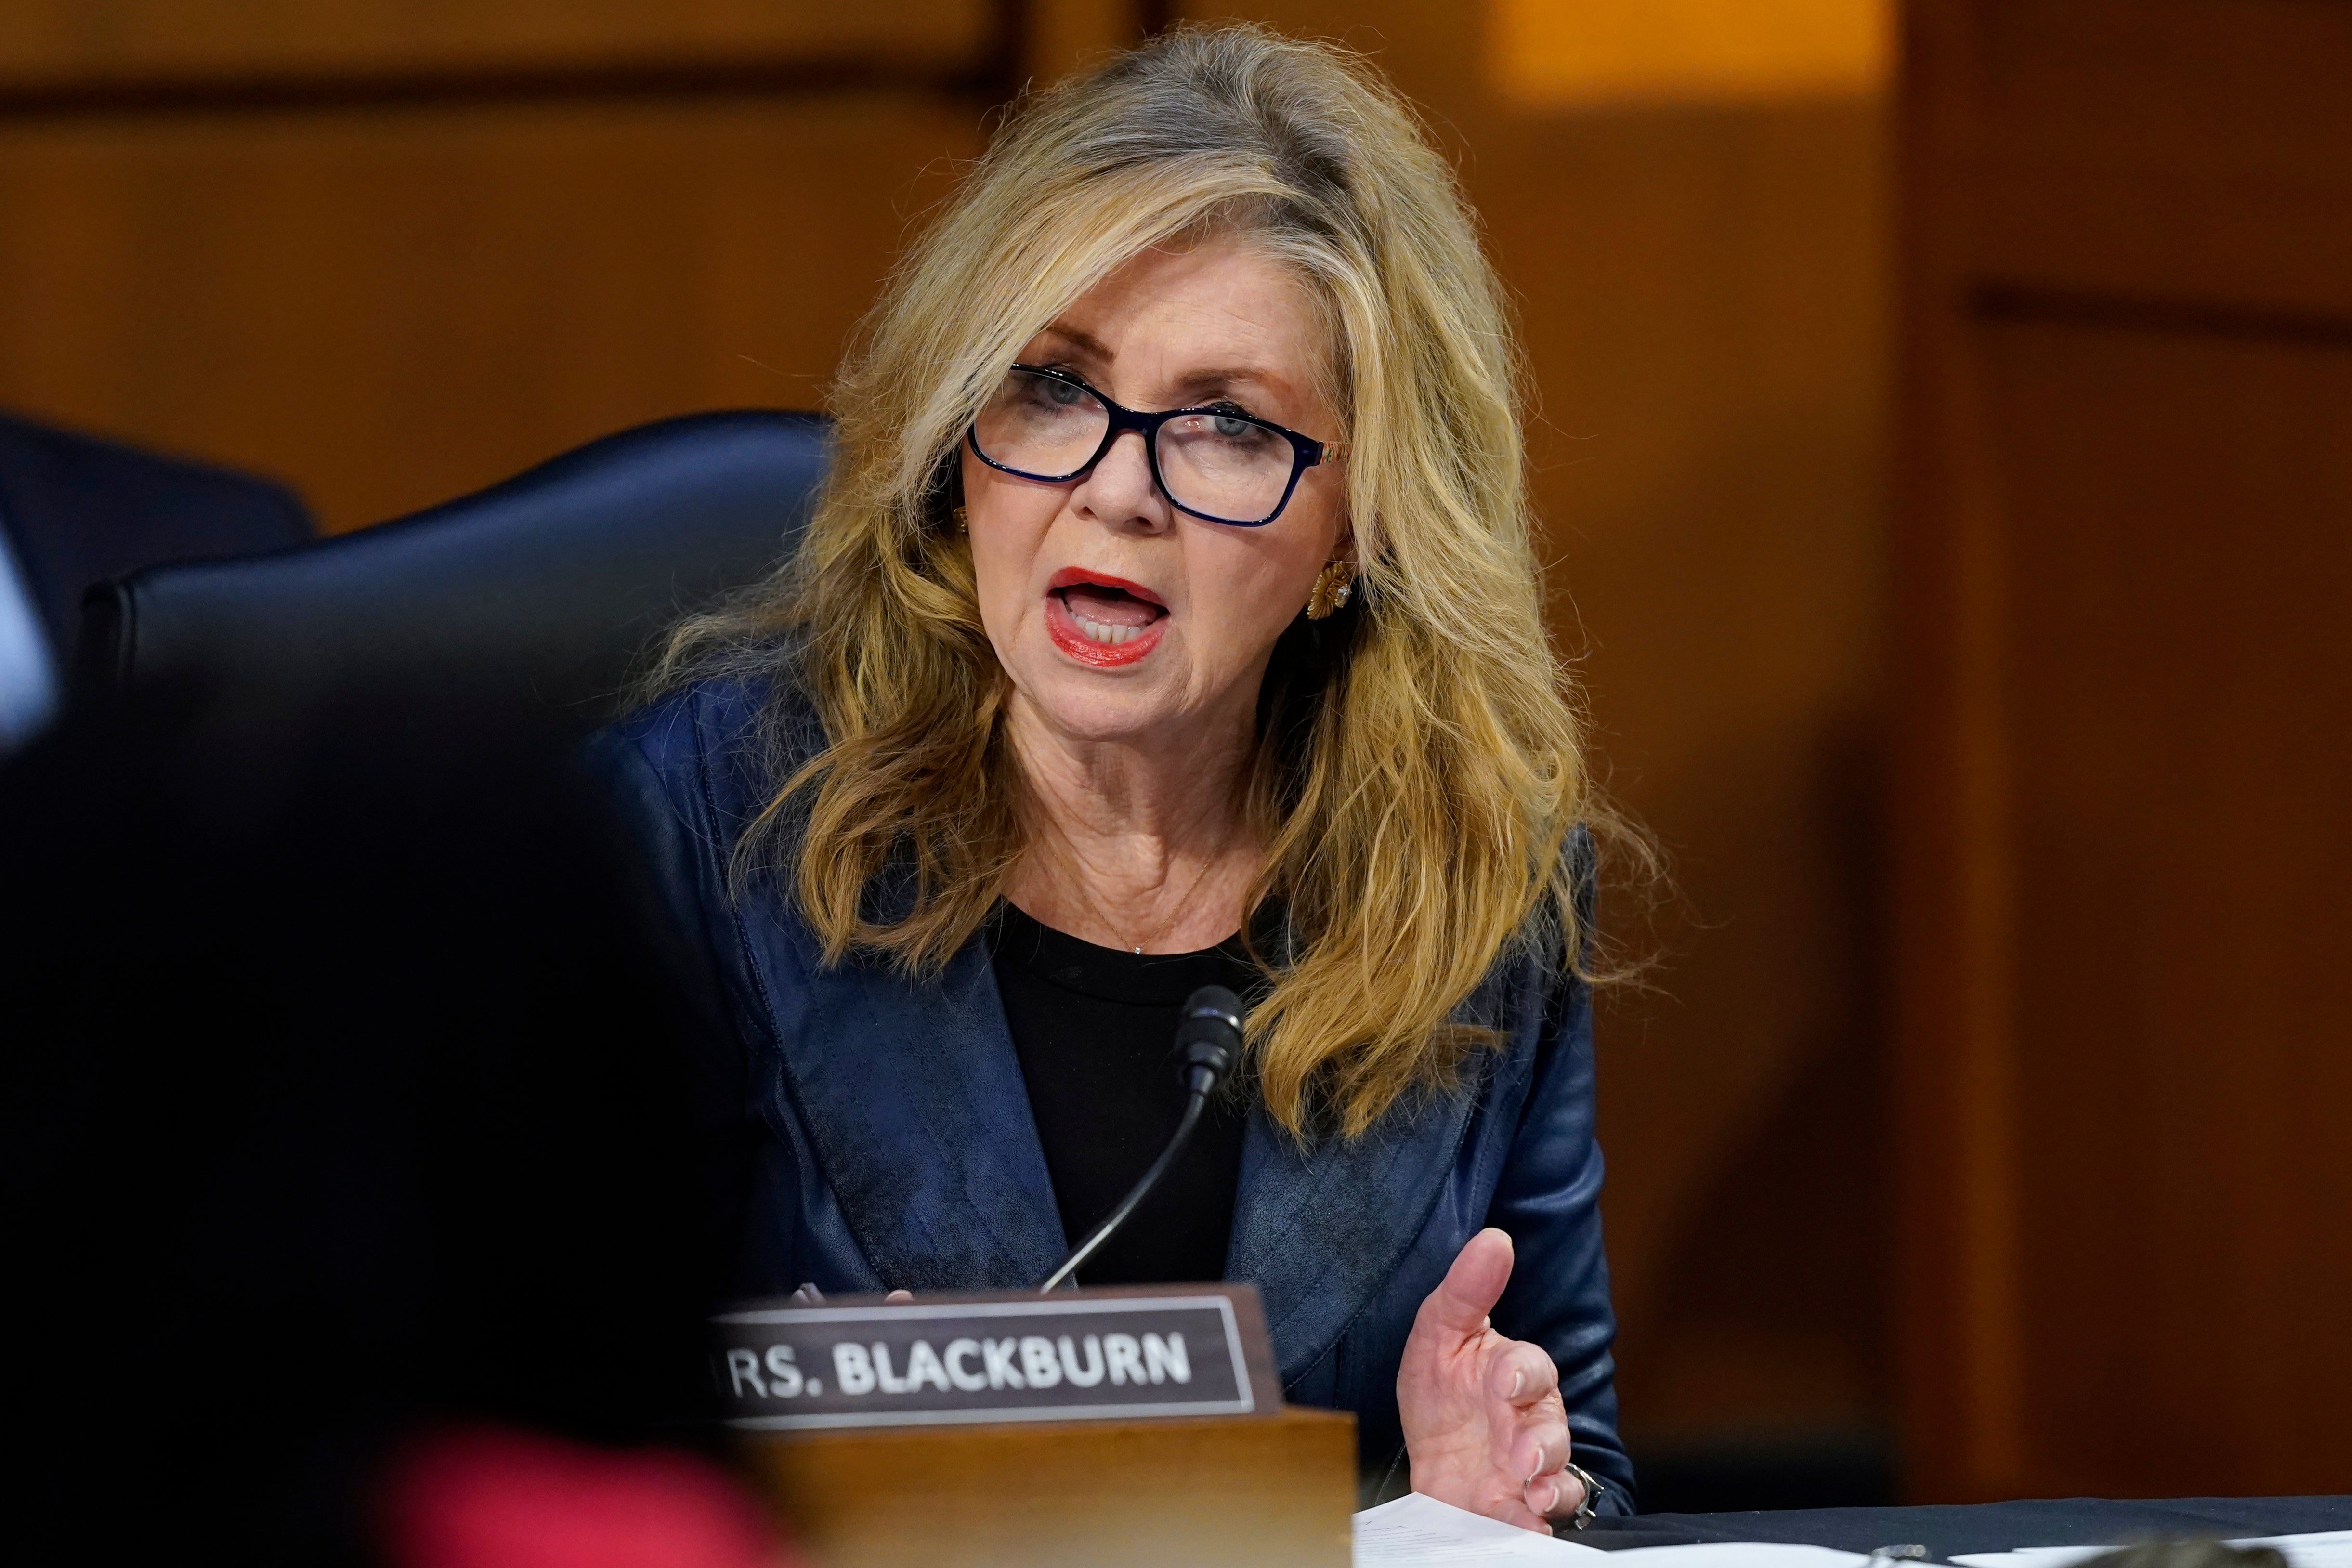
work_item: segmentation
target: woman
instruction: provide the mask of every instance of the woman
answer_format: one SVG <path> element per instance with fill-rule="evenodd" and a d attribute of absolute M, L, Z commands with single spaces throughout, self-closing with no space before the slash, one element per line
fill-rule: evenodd
<path fill-rule="evenodd" d="M 1181 1095 L 1168 1053 L 1177 1005 L 1194 984 L 1222 979 L 1251 997 L 1247 1071 L 1171 1184 L 1081 1276 L 1087 1283 L 1231 1278 L 1258 1285 L 1291 1399 L 1355 1410 L 1368 1463 L 1407 1463 L 1413 1489 L 1531 1528 L 1631 1508 L 1631 1470 L 1616 1437 L 1580 903 L 1589 800 L 1577 726 L 1545 636 L 1524 508 L 1512 349 L 1499 291 L 1444 164 L 1370 72 L 1329 50 L 1234 27 L 1175 32 L 1033 102 L 1010 122 L 893 281 L 837 386 L 835 473 L 789 569 L 747 601 L 678 634 L 654 706 L 604 739 L 604 756 L 719 1002 L 746 1290 L 1013 1288 L 1038 1281 L 1128 1187 L 1175 1123 Z"/>

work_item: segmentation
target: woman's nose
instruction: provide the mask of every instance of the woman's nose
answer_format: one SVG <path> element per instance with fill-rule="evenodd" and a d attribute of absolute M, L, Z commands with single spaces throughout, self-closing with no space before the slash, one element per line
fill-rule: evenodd
<path fill-rule="evenodd" d="M 1082 510 L 1110 526 L 1132 526 L 1155 531 L 1173 524 L 1172 510 L 1154 481 L 1144 436 L 1139 431 L 1122 431 L 1099 460 L 1080 481 L 1073 499 Z"/>

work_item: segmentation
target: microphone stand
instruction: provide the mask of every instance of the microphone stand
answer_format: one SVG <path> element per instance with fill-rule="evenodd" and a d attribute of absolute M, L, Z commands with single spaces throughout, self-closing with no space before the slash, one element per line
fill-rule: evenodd
<path fill-rule="evenodd" d="M 1190 1091 L 1179 1125 L 1160 1154 L 1115 1208 L 1087 1235 L 1037 1289 L 1045 1295 L 1073 1280 L 1074 1275 L 1123 1225 L 1181 1158 L 1194 1133 L 1210 1096 L 1240 1057 L 1242 1003 L 1229 989 L 1214 985 L 1199 988 L 1185 1003 L 1174 1040 L 1184 1050 L 1179 1074 Z"/>

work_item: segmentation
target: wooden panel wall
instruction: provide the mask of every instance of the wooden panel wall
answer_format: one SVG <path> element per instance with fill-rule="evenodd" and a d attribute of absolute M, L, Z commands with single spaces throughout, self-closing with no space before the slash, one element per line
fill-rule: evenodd
<path fill-rule="evenodd" d="M 976 108 L 924 94 L 881 89 L 741 101 L 505 105 L 85 117 L 0 133 L 0 399 L 24 412 L 282 474 L 307 495 L 328 528 L 356 527 L 474 489 L 594 436 L 670 413 L 730 405 L 810 406 L 900 241 L 905 220 L 942 186 L 948 161 L 976 149 Z"/>
<path fill-rule="evenodd" d="M 1882 0 L 1492 0 L 1486 43 L 1493 79 L 1508 102 L 1527 108 L 1611 107 L 1773 102 L 1874 94 L 1885 84 L 1892 11 Z"/>
<path fill-rule="evenodd" d="M 588 70 L 643 74 L 650 68 L 715 68 L 734 73 L 838 70 L 847 66 L 970 76 L 1004 44 L 1005 12 L 983 0 L 883 0 L 862 5 L 779 4 L 772 0 L 15 0 L 0 16 L 0 83 L 21 99 L 37 92 L 93 104 L 101 92 L 205 86 L 254 93 L 274 85 L 313 82 L 322 96 L 385 84 L 480 76 L 547 79 Z"/>
<path fill-rule="evenodd" d="M 2352 868 L 2352 647 L 2343 637 L 2352 560 L 2352 5 L 2294 0 L 1917 0 L 1908 13 L 1906 351 L 1896 1009 L 1907 1185 L 1903 1268 L 1907 1435 L 1918 1497 L 2343 1491 L 2351 1482 L 2352 1152 L 2340 1131 L 2352 1093 L 2352 1015 L 2340 980 Z"/>
<path fill-rule="evenodd" d="M 682 5 L 625 0 L 585 7 L 529 0 L 426 5 L 49 0 L 8 7 L 0 24 L 0 406 L 282 475 L 302 490 L 331 530 L 366 524 L 480 486 L 592 437 L 673 412 L 737 405 L 810 406 L 915 218 L 981 144 L 982 115 L 1013 89 L 1020 16 L 986 0 L 886 0 L 853 8 L 714 0 Z"/>

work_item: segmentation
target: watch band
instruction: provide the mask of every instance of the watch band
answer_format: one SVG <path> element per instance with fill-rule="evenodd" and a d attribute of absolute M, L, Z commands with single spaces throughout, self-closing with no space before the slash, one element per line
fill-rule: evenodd
<path fill-rule="evenodd" d="M 1581 1468 L 1571 1462 L 1564 1465 L 1564 1470 L 1577 1479 L 1581 1486 L 1581 1497 L 1570 1521 L 1573 1530 L 1583 1531 L 1597 1518 L 1596 1501 L 1603 1489 L 1603 1484 Z"/>

